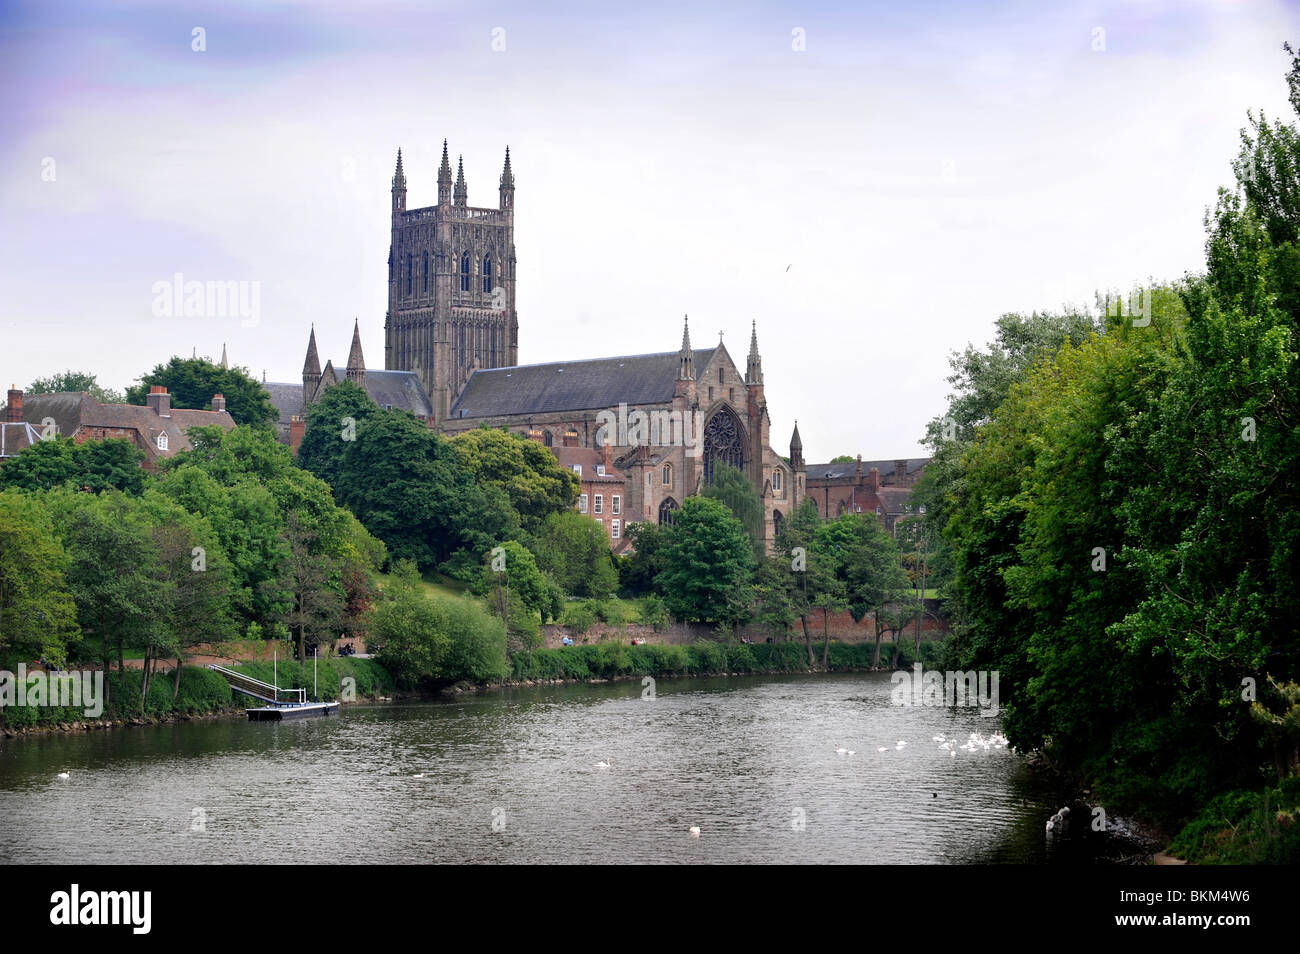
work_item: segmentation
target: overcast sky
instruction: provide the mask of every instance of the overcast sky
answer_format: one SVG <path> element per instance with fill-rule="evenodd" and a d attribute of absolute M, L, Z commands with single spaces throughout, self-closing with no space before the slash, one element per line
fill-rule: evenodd
<path fill-rule="evenodd" d="M 504 149 L 510 146 L 515 177 L 521 363 L 676 350 L 686 312 L 697 348 L 723 339 L 743 370 L 751 321 L 757 321 L 776 448 L 784 453 L 796 417 L 810 462 L 846 453 L 881 459 L 920 454 L 925 422 L 943 410 L 949 351 L 987 340 L 1000 313 L 1092 303 L 1094 292 L 1203 268 L 1204 212 L 1227 182 L 1248 108 L 1289 120 L 1282 41 L 1300 41 L 1298 5 L 1270 2 L 1027 2 L 714 4 L 516 3 L 69 3 L 3 0 L 0 28 L 0 387 L 71 367 L 120 389 L 173 354 L 221 355 L 271 380 L 299 381 L 309 326 L 315 322 L 322 355 L 343 364 L 356 316 L 370 367 L 382 367 L 391 179 L 397 147 L 403 149 L 410 207 L 433 205 L 442 139 L 464 158 L 470 205 L 495 206 Z M 258 317 L 156 315 L 154 285 L 179 273 L 188 280 L 258 282 Z"/>

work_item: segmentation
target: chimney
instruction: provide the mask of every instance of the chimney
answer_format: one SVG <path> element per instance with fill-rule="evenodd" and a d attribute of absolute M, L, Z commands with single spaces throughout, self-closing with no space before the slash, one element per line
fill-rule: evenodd
<path fill-rule="evenodd" d="M 895 475 L 898 479 L 903 480 L 907 477 L 907 459 L 900 459 L 895 461 Z"/>
<path fill-rule="evenodd" d="M 289 434 L 291 451 L 296 454 L 303 439 L 305 431 L 305 420 L 299 415 L 293 415 L 291 419 Z"/>
<path fill-rule="evenodd" d="M 612 446 L 606 443 L 602 443 L 600 450 L 602 463 L 608 473 L 612 468 L 613 455 Z"/>
<path fill-rule="evenodd" d="M 155 386 L 150 387 L 150 392 L 147 396 L 147 406 L 153 409 L 158 416 L 164 418 L 170 418 L 170 397 L 165 386 Z"/>
<path fill-rule="evenodd" d="M 217 412 L 221 412 L 226 410 L 224 394 L 218 393 L 212 397 L 212 411 Z"/>
<path fill-rule="evenodd" d="M 862 474 L 862 458 L 861 454 L 858 454 L 857 457 L 855 475 L 856 477 L 860 478 Z"/>
<path fill-rule="evenodd" d="M 12 423 L 19 423 L 23 421 L 23 390 L 14 388 L 12 385 L 8 392 L 8 399 L 6 417 L 6 421 Z"/>
<path fill-rule="evenodd" d="M 880 473 L 878 468 L 873 467 L 870 471 L 869 476 L 869 486 L 872 492 L 878 492 L 880 488 Z"/>

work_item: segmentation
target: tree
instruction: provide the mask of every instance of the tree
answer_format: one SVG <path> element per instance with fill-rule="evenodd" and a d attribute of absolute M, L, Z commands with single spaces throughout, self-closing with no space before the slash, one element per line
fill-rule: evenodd
<path fill-rule="evenodd" d="M 520 435 L 484 427 L 451 437 L 451 444 L 458 454 L 463 467 L 480 486 L 495 486 L 505 493 L 526 531 L 536 531 L 548 515 L 570 509 L 578 499 L 580 481 L 574 472 L 561 466 L 553 453 L 543 445 Z"/>
<path fill-rule="evenodd" d="M 26 448 L 0 470 L 0 486 L 31 491 L 49 489 L 67 484 L 75 488 L 97 492 L 107 489 L 117 489 L 133 495 L 140 494 L 146 478 L 140 465 L 146 456 L 127 440 L 114 438 L 101 441 L 88 441 L 78 444 L 66 437 L 51 437 Z"/>
<path fill-rule="evenodd" d="M 741 523 L 723 503 L 707 497 L 690 497 L 678 512 L 676 523 L 665 531 L 658 557 L 660 568 L 656 577 L 656 587 L 662 594 L 670 612 L 679 620 L 715 624 L 735 623 L 748 603 L 754 565 L 753 546 Z"/>
<path fill-rule="evenodd" d="M 284 565 L 283 586 L 291 594 L 291 604 L 282 618 L 291 631 L 296 633 L 296 652 L 299 662 L 306 659 L 305 649 L 309 638 L 314 646 L 336 637 L 343 628 L 346 601 L 342 586 L 343 562 L 322 549 L 319 532 L 309 527 L 297 513 L 291 511 L 287 516 L 284 534 L 289 556 Z"/>
<path fill-rule="evenodd" d="M 172 408 L 210 409 L 213 396 L 219 393 L 225 397 L 227 411 L 237 424 L 251 426 L 270 426 L 278 420 L 280 414 L 271 401 L 270 396 L 244 368 L 224 368 L 206 359 L 173 357 L 166 365 L 157 365 L 126 391 L 127 404 L 143 405 L 151 386 L 164 386 L 168 389 Z"/>
<path fill-rule="evenodd" d="M 74 644 L 79 634 L 74 599 L 66 584 L 64 573 L 67 559 L 46 507 L 38 497 L 10 491 L 0 493 L 0 667 L 12 670 L 14 662 L 41 658 L 61 667 L 66 661 L 70 644 Z"/>
<path fill-rule="evenodd" d="M 905 618 L 911 613 L 911 606 L 899 608 L 907 596 L 908 581 L 894 540 L 875 516 L 847 513 L 819 528 L 814 538 L 817 550 L 827 554 L 832 564 L 834 574 L 842 589 L 843 604 L 857 622 L 872 613 L 876 624 L 876 639 L 872 666 L 879 667 L 881 638 L 886 630 L 899 628 L 898 619 Z M 824 643 L 823 666 L 826 660 L 827 647 Z M 891 624 L 887 619 L 888 613 L 895 614 Z"/>
<path fill-rule="evenodd" d="M 832 458 L 830 463 L 854 463 L 857 459 L 851 455 L 839 455 Z"/>
<path fill-rule="evenodd" d="M 570 509 L 547 516 L 539 532 L 536 545 L 538 567 L 554 579 L 564 593 L 581 598 L 606 599 L 613 595 L 617 582 L 617 574 L 611 561 L 608 541 L 600 524 Z"/>
<path fill-rule="evenodd" d="M 328 483 L 332 488 L 337 486 L 339 470 L 349 443 L 359 427 L 380 409 L 363 389 L 351 381 L 344 381 L 326 389 L 318 401 L 309 406 L 305 418 L 304 434 L 297 452 L 296 463 L 301 467 Z"/>
<path fill-rule="evenodd" d="M 68 370 L 44 378 L 36 378 L 27 388 L 27 394 L 46 394 L 84 391 L 100 403 L 107 404 L 122 404 L 126 402 L 123 392 L 99 386 L 95 375 L 87 373 Z"/>
<path fill-rule="evenodd" d="M 657 572 L 657 552 L 663 537 L 660 525 L 649 522 L 631 523 L 626 529 L 625 536 L 631 544 L 632 553 L 619 564 L 619 585 L 629 594 L 634 596 L 650 594 L 653 590 L 655 576 Z"/>
<path fill-rule="evenodd" d="M 377 650 L 376 656 L 380 663 L 393 674 L 399 684 L 409 688 L 438 674 L 440 663 L 450 647 L 451 639 L 443 625 L 443 618 L 434 602 L 423 591 L 418 569 L 411 560 L 399 560 L 394 564 L 381 598 L 376 602 L 367 623 Z"/>
<path fill-rule="evenodd" d="M 712 482 L 703 489 L 703 496 L 720 501 L 735 515 L 745 529 L 756 549 L 756 555 L 762 551 L 761 537 L 764 519 L 764 507 L 758 494 L 743 472 L 719 460 L 715 465 Z"/>

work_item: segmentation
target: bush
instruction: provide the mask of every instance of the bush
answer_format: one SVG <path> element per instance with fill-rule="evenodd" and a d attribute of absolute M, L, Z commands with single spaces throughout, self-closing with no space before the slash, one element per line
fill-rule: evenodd
<path fill-rule="evenodd" d="M 578 603 L 570 603 L 565 608 L 560 621 L 562 625 L 579 635 L 586 633 L 597 622 L 599 604 L 594 600 L 588 600 Z"/>

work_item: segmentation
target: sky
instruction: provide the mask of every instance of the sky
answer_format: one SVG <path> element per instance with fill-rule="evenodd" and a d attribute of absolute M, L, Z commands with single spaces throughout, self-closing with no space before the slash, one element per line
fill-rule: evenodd
<path fill-rule="evenodd" d="M 392 168 L 402 148 L 410 209 L 434 204 L 442 140 L 464 163 L 470 205 L 493 207 L 506 146 L 516 179 L 517 286 L 521 364 L 677 350 L 686 313 L 696 348 L 722 341 L 742 369 L 756 322 L 775 448 L 784 453 L 797 418 L 807 459 L 921 457 L 926 422 L 944 412 L 951 352 L 987 342 L 1001 313 L 1094 306 L 1095 293 L 1203 270 L 1205 213 L 1230 175 L 1248 109 L 1289 121 L 1283 41 L 1300 42 L 1300 4 L 1249 0 L 1033 2 L 655 4 L 438 2 L 91 2 L 0 0 L 0 387 L 73 368 L 120 390 L 174 354 L 220 357 L 273 381 L 298 381 L 312 323 L 324 358 L 344 363 L 356 318 L 370 367 L 382 367 Z M 184 281 L 245 283 L 247 308 L 224 315 L 168 314 L 158 287 Z"/>

